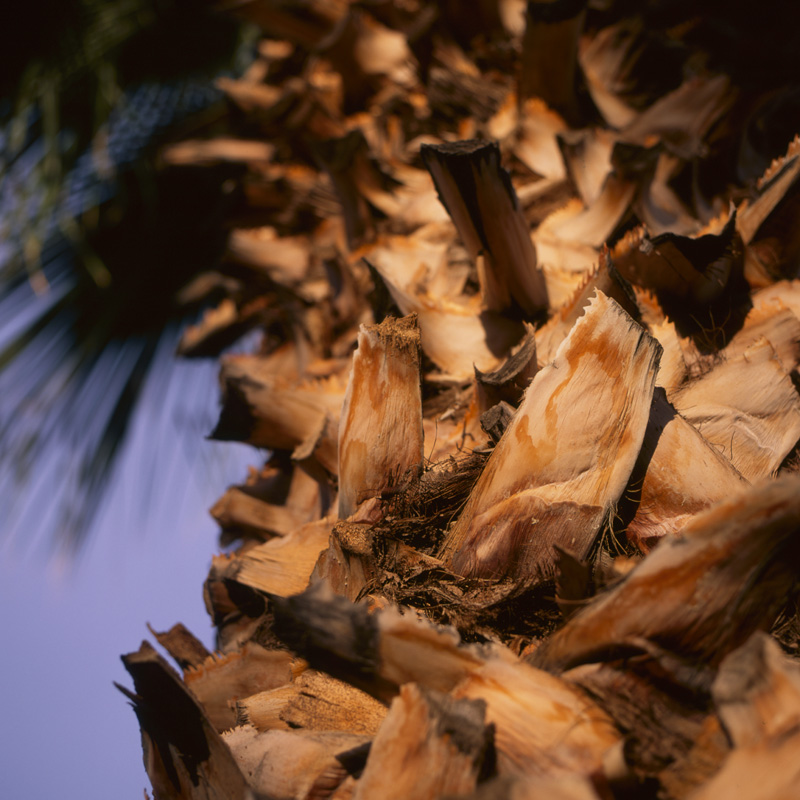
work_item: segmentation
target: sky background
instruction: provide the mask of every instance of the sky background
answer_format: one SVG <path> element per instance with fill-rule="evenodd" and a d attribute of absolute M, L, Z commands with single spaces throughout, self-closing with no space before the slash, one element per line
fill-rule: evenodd
<path fill-rule="evenodd" d="M 218 403 L 217 361 L 178 361 L 172 358 L 175 330 L 163 336 L 102 506 L 78 558 L 72 559 L 57 551 L 58 515 L 76 490 L 76 440 L 90 441 L 105 401 L 113 399 L 111 370 L 91 372 L 72 429 L 64 402 L 51 416 L 47 410 L 48 392 L 30 394 L 32 380 L 42 373 L 57 376 L 71 367 L 67 359 L 41 360 L 43 347 L 32 347 L 0 373 L 0 428 L 14 409 L 10 432 L 47 431 L 46 423 L 54 419 L 56 435 L 46 437 L 45 458 L 35 458 L 31 480 L 20 487 L 5 479 L 19 474 L 26 461 L 4 441 L 0 464 L 0 632 L 0 798 L 140 799 L 150 784 L 144 771 L 138 723 L 127 699 L 112 685 L 114 681 L 133 688 L 119 655 L 136 650 L 149 633 L 145 624 L 164 631 L 180 620 L 211 649 L 213 631 L 202 600 L 202 585 L 217 547 L 218 529 L 207 510 L 231 484 L 244 481 L 248 465 L 260 465 L 264 455 L 242 445 L 205 442 L 216 420 Z M 168 35 L 152 38 L 151 17 L 135 4 L 113 21 L 121 26 L 109 39 L 102 6 L 71 3 L 55 25 L 29 26 L 35 38 L 21 42 L 20 58 L 43 58 L 57 70 L 78 57 L 71 48 L 85 46 L 111 63 L 124 51 L 124 68 L 117 74 L 124 94 L 106 123 L 107 156 L 120 168 L 133 162 L 174 122 L 221 99 L 208 77 L 220 69 L 238 75 L 253 57 L 253 35 L 237 42 L 231 23 L 187 19 L 182 4 L 164 3 L 154 18 Z M 37 138 L 18 157 L 10 146 L 9 100 L 0 97 L 5 109 L 0 138 L 0 269 L 8 265 L 20 246 L 14 234 L 28 235 L 42 196 L 36 169 L 48 144 Z M 50 292 L 35 298 L 28 282 L 0 298 L 0 351 L 75 283 L 75 264 L 52 272 Z M 77 160 L 64 182 L 60 210 L 78 215 L 114 192 L 116 184 L 96 164 L 97 149 L 89 146 Z M 94 71 L 87 76 L 67 75 L 68 99 L 97 91 Z M 62 257 L 54 216 L 43 263 Z M 39 51 L 45 42 L 62 40 L 66 29 L 69 48 L 50 54 Z M 56 121 L 63 125 L 86 110 L 80 102 Z M 110 346 L 101 361 L 108 368 L 122 351 Z M 48 343 L 58 355 L 69 340 L 51 335 Z M 35 113 L 28 133 L 38 136 Z M 174 52 L 181 52 L 180 64 L 171 63 Z M 61 130 L 62 145 L 73 135 Z"/>
<path fill-rule="evenodd" d="M 142 764 L 141 742 L 136 717 L 126 698 L 113 685 L 114 681 L 133 688 L 119 655 L 137 650 L 143 638 L 151 638 L 145 624 L 164 631 L 180 620 L 211 649 L 214 634 L 203 604 L 202 587 L 213 554 L 218 551 L 218 527 L 206 511 L 230 484 L 244 481 L 247 465 L 260 463 L 261 455 L 251 447 L 205 442 L 217 408 L 216 362 L 173 361 L 171 378 L 166 388 L 151 380 L 136 416 L 131 436 L 92 535 L 77 561 L 54 557 L 51 543 L 35 537 L 36 518 L 30 514 L 14 523 L 15 531 L 0 530 L 0 633 L 3 642 L 0 678 L 0 770 L 4 797 L 140 800 L 150 785 Z"/>

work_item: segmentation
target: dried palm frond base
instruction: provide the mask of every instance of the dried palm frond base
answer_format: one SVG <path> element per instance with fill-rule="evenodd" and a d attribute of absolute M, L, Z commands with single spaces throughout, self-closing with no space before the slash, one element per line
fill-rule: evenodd
<path fill-rule="evenodd" d="M 185 297 L 215 297 L 219 305 L 182 342 L 185 356 L 215 353 L 255 326 L 264 332 L 257 352 L 222 358 L 222 414 L 212 436 L 270 450 L 269 460 L 212 507 L 229 551 L 214 557 L 204 596 L 218 633 L 213 655 L 182 628 L 155 635 L 184 671 L 180 677 L 148 643 L 126 657 L 149 772 L 157 798 L 631 798 L 793 798 L 800 761 L 800 592 L 800 394 L 800 139 L 781 127 L 799 103 L 782 65 L 798 39 L 776 20 L 773 58 L 738 17 L 682 17 L 685 4 L 653 3 L 632 17 L 618 3 L 512 2 L 449 3 L 249 0 L 234 6 L 268 33 L 249 75 L 223 84 L 232 106 L 230 135 L 216 143 L 178 143 L 164 154 L 166 164 L 241 161 L 240 204 L 220 269 L 186 288 Z M 746 73 L 725 59 L 739 36 L 747 40 L 760 67 Z"/>

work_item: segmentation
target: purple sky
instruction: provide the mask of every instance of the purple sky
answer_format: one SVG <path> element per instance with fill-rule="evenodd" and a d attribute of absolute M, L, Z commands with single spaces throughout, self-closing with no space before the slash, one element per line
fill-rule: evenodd
<path fill-rule="evenodd" d="M 163 631 L 180 620 L 210 648 L 213 632 L 202 602 L 202 585 L 213 553 L 217 551 L 217 527 L 206 511 L 229 484 L 244 480 L 247 464 L 259 464 L 259 452 L 243 446 L 202 442 L 202 431 L 185 430 L 198 422 L 182 418 L 181 396 L 198 391 L 208 395 L 210 409 L 216 404 L 215 365 L 177 362 L 167 391 L 149 388 L 134 424 L 133 436 L 93 534 L 82 556 L 73 565 L 44 560 L 45 545 L 23 548 L 29 531 L 17 530 L 0 538 L 0 606 L 4 609 L 0 631 L 4 643 L 0 690 L 0 767 L 4 796 L 26 798 L 80 797 L 84 800 L 141 800 L 149 783 L 143 768 L 138 722 L 126 699 L 112 684 L 113 680 L 133 688 L 118 656 L 137 649 L 142 639 L 150 636 L 145 623 Z M 155 456 L 179 480 L 147 488 Z M 28 514 L 22 524 L 36 525 Z M 144 502 L 151 512 L 141 512 Z M 165 421 L 165 407 L 172 417 Z"/>

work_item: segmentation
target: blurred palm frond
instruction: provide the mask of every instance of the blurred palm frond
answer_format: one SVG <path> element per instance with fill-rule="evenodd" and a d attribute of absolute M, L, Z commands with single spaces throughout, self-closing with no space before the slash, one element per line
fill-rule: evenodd
<path fill-rule="evenodd" d="M 160 367 L 187 311 L 175 303 L 175 294 L 195 273 L 213 264 L 225 242 L 218 221 L 230 199 L 222 188 L 231 168 L 197 170 L 157 169 L 154 156 L 157 146 L 182 125 L 213 125 L 225 109 L 212 79 L 248 57 L 247 36 L 232 23 L 212 16 L 202 1 L 70 0 L 62 4 L 45 0 L 23 10 L 31 18 L 15 32 L 6 27 L 0 45 L 0 394 L 0 490 L 19 511 L 46 502 L 48 525 L 60 544 L 74 551 L 85 539 L 112 476 L 148 375 L 167 375 Z"/>

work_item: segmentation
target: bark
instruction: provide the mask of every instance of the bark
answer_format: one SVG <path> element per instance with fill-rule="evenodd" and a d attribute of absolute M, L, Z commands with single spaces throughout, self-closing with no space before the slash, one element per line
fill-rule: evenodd
<path fill-rule="evenodd" d="M 492 454 L 466 508 L 444 542 L 441 557 L 457 574 L 497 578 L 509 575 L 517 579 L 539 579 L 553 573 L 553 545 L 560 545 L 580 558 L 587 557 L 607 517 L 626 486 L 641 445 L 651 401 L 660 348 L 611 300 L 600 292 L 560 348 L 553 363 L 536 374 L 513 421 Z M 591 408 L 580 402 L 591 397 Z"/>
<path fill-rule="evenodd" d="M 419 364 L 419 333 L 414 316 L 395 321 L 390 318 L 378 326 L 361 329 L 349 384 L 342 411 L 339 442 L 339 516 L 344 519 L 354 514 L 361 503 L 403 483 L 421 472 L 423 457 L 423 435 Z"/>
<path fill-rule="evenodd" d="M 472 259 L 483 258 L 477 264 L 484 308 L 494 311 L 505 311 L 517 306 L 528 316 L 548 306 L 546 287 L 536 262 L 536 254 L 508 173 L 501 166 L 498 145 L 478 142 L 461 142 L 453 145 L 423 146 L 421 153 L 424 162 L 431 173 L 441 201 L 448 211 Z"/>
<path fill-rule="evenodd" d="M 252 445 L 255 467 L 212 506 L 227 553 L 213 557 L 203 596 L 217 632 L 211 655 L 181 627 L 153 635 L 183 669 L 182 681 L 148 646 L 126 658 L 155 797 L 365 798 L 370 797 L 624 798 L 791 797 L 797 783 L 800 617 L 798 613 L 800 284 L 800 152 L 790 66 L 800 42 L 789 20 L 712 3 L 701 16 L 682 4 L 487 1 L 475 3 L 248 0 L 234 10 L 270 33 L 244 76 L 219 81 L 230 105 L 219 139 L 168 142 L 162 167 L 201 170 L 222 160 L 237 163 L 225 256 L 214 271 L 194 278 L 177 296 L 185 307 L 212 306 L 180 343 L 184 355 L 217 355 L 249 330 L 262 332 L 251 353 L 222 356 L 222 407 L 212 438 Z"/>

